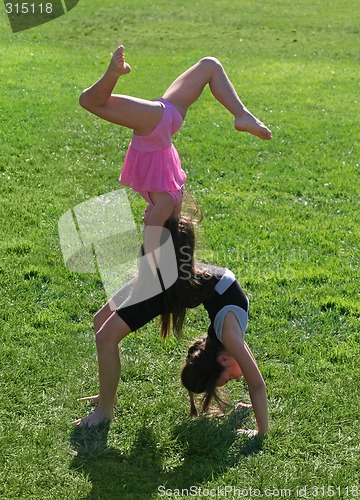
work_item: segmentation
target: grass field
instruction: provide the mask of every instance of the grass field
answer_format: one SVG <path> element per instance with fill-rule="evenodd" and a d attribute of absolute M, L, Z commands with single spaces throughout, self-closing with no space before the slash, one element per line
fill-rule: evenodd
<path fill-rule="evenodd" d="M 216 492 L 219 497 L 360 498 L 359 421 L 360 378 L 359 287 L 359 38 L 360 12 L 356 0 L 280 0 L 252 2 L 248 0 L 148 1 L 83 0 L 67 15 L 33 29 L 13 34 L 3 9 L 0 19 L 0 177 L 1 181 L 0 302 L 1 367 L 0 380 L 0 499 L 148 499 L 181 495 L 202 498 Z M 199 257 L 234 270 L 251 300 L 251 314 L 247 340 L 257 359 L 268 388 L 271 430 L 263 444 L 234 435 L 240 420 L 254 427 L 254 416 L 232 413 L 221 418 L 188 419 L 188 397 L 179 382 L 179 371 L 190 339 L 206 332 L 206 317 L 202 309 L 189 313 L 183 340 L 160 341 L 156 322 L 122 342 L 123 375 L 120 383 L 116 422 L 90 436 L 73 432 L 71 421 L 89 411 L 77 398 L 97 392 L 97 365 L 91 318 L 106 299 L 99 275 L 70 273 L 63 263 L 58 232 L 59 217 L 81 202 L 118 189 L 117 177 L 131 133 L 92 116 L 78 106 L 79 93 L 101 75 L 115 46 L 123 42 L 133 69 L 117 90 L 144 98 L 157 98 L 179 73 L 206 54 L 219 57 L 246 105 L 272 129 L 274 139 L 269 143 L 234 131 L 231 117 L 206 91 L 190 111 L 175 141 L 188 177 L 188 187 L 204 212 Z M 249 400 L 245 384 L 230 383 L 229 401 Z M 138 195 L 129 194 L 135 218 L 139 221 L 145 204 Z"/>

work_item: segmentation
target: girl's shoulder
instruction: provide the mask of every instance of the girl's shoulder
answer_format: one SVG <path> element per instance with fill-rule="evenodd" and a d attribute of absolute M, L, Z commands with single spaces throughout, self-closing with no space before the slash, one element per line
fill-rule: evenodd
<path fill-rule="evenodd" d="M 223 268 L 211 265 L 200 263 L 196 263 L 193 278 L 186 283 L 183 295 L 183 302 L 185 307 L 190 308 L 194 308 L 214 297 L 215 288 L 218 283 L 227 270 Z"/>
<path fill-rule="evenodd" d="M 200 302 L 204 302 L 213 296 L 216 286 L 219 282 L 223 275 L 224 275 L 228 269 L 216 266 L 200 263 L 196 263 L 195 268 L 195 279 L 197 283 L 198 294 L 198 298 Z"/>

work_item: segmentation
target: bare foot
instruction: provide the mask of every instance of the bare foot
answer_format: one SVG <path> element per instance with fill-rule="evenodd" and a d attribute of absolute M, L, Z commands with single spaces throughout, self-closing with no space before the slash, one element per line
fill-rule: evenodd
<path fill-rule="evenodd" d="M 129 73 L 131 70 L 131 68 L 129 64 L 125 62 L 124 49 L 124 48 L 121 44 L 115 51 L 110 62 L 109 69 L 114 72 L 119 76 Z"/>
<path fill-rule="evenodd" d="M 98 425 L 104 422 L 114 420 L 114 414 L 112 410 L 110 413 L 102 411 L 103 410 L 96 409 L 94 412 L 83 418 L 74 421 L 71 423 L 75 426 L 91 426 Z"/>
<path fill-rule="evenodd" d="M 235 118 L 235 130 L 242 131 L 250 133 L 262 139 L 269 140 L 273 137 L 271 131 L 245 108 L 244 109 L 243 113 L 239 116 Z"/>

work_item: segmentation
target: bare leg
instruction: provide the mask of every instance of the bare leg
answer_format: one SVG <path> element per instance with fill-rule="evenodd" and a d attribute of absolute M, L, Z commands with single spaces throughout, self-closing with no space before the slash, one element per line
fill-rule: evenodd
<path fill-rule="evenodd" d="M 93 320 L 94 323 L 95 337 L 97 333 L 110 317 L 114 311 L 115 310 L 112 310 L 110 305 L 111 301 L 109 301 L 96 313 Z"/>
<path fill-rule="evenodd" d="M 95 315 L 93 320 L 95 333 L 95 336 L 117 308 L 129 297 L 134 287 L 135 279 L 133 279 L 126 284 L 120 289 L 116 293 Z M 78 398 L 78 401 L 88 401 L 96 405 L 98 404 L 99 400 L 99 395 L 95 395 L 93 396 L 89 396 Z M 117 403 L 117 396 L 115 396 L 114 405 L 118 404 Z"/>
<path fill-rule="evenodd" d="M 99 393 L 98 404 L 96 410 L 85 418 L 75 421 L 73 425 L 96 425 L 104 421 L 114 419 L 113 407 L 116 396 L 117 387 L 120 377 L 121 368 L 118 344 L 124 337 L 130 333 L 130 329 L 115 311 L 114 311 L 96 334 L 96 342 L 98 357 L 99 381 Z"/>
<path fill-rule="evenodd" d="M 235 120 L 234 125 L 237 130 L 241 131 L 245 131 L 264 139 L 271 139 L 272 135 L 270 131 L 266 126 L 250 113 L 241 101 L 221 64 L 217 59 L 210 57 L 206 57 L 190 68 L 177 78 L 166 91 L 163 97 L 173 103 L 179 110 L 184 118 L 188 109 L 198 98 L 208 83 L 214 97 L 227 109 L 234 115 Z"/>
<path fill-rule="evenodd" d="M 98 116 L 108 121 L 134 130 L 137 135 L 147 135 L 157 126 L 161 119 L 163 111 L 161 104 L 133 97 L 122 95 L 118 95 L 112 93 L 120 77 L 130 72 L 132 68 L 125 62 L 124 53 L 124 47 L 120 46 L 115 51 L 105 74 L 92 86 L 82 92 L 79 101 L 84 108 Z"/>

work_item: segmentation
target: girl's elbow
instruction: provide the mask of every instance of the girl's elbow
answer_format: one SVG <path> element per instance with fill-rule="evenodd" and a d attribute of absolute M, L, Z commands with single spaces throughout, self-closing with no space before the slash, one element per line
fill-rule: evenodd
<path fill-rule="evenodd" d="M 88 109 L 89 107 L 89 100 L 87 94 L 87 89 L 85 89 L 81 94 L 79 98 L 79 103 L 83 108 Z"/>

